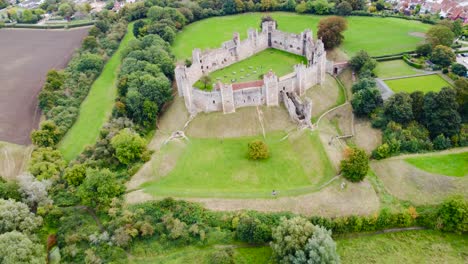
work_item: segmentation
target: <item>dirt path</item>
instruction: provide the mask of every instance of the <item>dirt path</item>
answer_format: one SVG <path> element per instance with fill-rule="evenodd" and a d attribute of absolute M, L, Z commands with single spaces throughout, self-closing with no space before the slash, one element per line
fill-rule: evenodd
<path fill-rule="evenodd" d="M 181 199 L 200 203 L 208 209 L 218 211 L 253 210 L 267 212 L 276 212 L 289 211 L 295 213 L 306 215 L 335 216 L 356 215 L 368 215 L 378 211 L 380 206 L 379 199 L 370 183 L 366 181 L 356 184 L 346 183 L 346 187 L 341 191 L 342 178 L 334 182 L 329 186 L 317 192 L 293 197 L 282 197 L 274 199 L 234 199 L 212 198 L 179 198 Z M 158 199 L 140 190 L 129 193 L 125 196 L 128 203 L 138 203 L 150 200 Z"/>

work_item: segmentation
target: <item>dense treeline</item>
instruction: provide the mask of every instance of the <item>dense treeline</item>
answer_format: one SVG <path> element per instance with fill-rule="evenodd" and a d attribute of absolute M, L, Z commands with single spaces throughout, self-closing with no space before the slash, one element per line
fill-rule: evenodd
<path fill-rule="evenodd" d="M 109 12 L 101 14 L 101 18 L 94 27 L 90 29 L 89 34 L 83 41 L 82 46 L 75 54 L 65 69 L 60 71 L 54 70 L 50 70 L 47 76 L 45 84 L 39 95 L 39 106 L 48 120 L 48 126 L 57 126 L 57 130 L 54 131 L 55 138 L 52 145 L 55 145 L 66 133 L 77 119 L 80 105 L 86 97 L 93 82 L 99 75 L 106 61 L 118 47 L 120 41 L 126 33 L 127 24 L 125 20 L 121 20 L 114 14 Z M 48 141 L 43 137 L 49 132 L 42 128 L 33 132 L 32 137 L 33 143 L 39 146 L 52 146 L 44 141 Z"/>

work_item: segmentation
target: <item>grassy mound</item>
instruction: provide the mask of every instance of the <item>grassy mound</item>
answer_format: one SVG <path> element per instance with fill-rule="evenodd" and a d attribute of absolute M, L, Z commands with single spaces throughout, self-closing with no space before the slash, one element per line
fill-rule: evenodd
<path fill-rule="evenodd" d="M 429 156 L 425 156 L 410 158 L 405 159 L 405 161 L 418 168 L 425 171 L 432 173 L 450 176 L 463 177 L 468 174 L 468 151 L 463 153 Z"/>
<path fill-rule="evenodd" d="M 240 198 L 261 197 L 271 197 L 272 190 L 277 190 L 280 195 L 292 195 L 306 192 L 322 184 L 336 174 L 321 143 L 317 133 L 303 133 L 297 136 L 284 139 L 285 132 L 272 132 L 267 134 L 265 141 L 270 151 L 270 157 L 265 160 L 252 161 L 247 158 L 247 144 L 256 138 L 261 140 L 262 136 L 218 139 L 212 138 L 207 139 L 193 138 L 182 147 L 180 143 L 172 142 L 161 149 L 163 157 L 155 174 L 159 174 L 160 179 L 146 183 L 142 186 L 146 192 L 156 196 L 197 197 L 236 197 Z M 170 160 L 175 162 L 173 168 L 167 169 Z M 168 155 L 179 156 L 174 159 L 168 159 Z"/>
<path fill-rule="evenodd" d="M 412 34 L 416 32 L 424 33 L 428 30 L 430 26 L 419 22 L 393 18 L 363 17 L 347 17 L 348 25 L 348 30 L 344 33 L 345 39 L 342 48 L 348 55 L 352 55 L 362 49 L 367 51 L 374 56 L 399 53 L 413 50 L 423 39 Z M 247 14 L 209 18 L 189 25 L 182 30 L 176 37 L 173 47 L 173 51 L 178 59 L 190 58 L 192 50 L 195 48 L 207 49 L 208 48 L 219 48 L 223 42 L 232 38 L 233 32 L 239 32 L 242 40 L 246 38 L 248 28 L 260 27 L 261 17 L 265 14 L 259 13 L 247 13 Z M 278 21 L 279 29 L 285 31 L 295 33 L 299 33 L 308 28 L 316 33 L 319 20 L 324 16 L 302 15 L 292 13 L 278 12 L 268 13 Z"/>

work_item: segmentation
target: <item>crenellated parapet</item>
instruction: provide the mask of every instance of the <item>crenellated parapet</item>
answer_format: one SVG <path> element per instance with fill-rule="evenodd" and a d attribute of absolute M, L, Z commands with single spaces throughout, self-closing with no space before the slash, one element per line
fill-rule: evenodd
<path fill-rule="evenodd" d="M 175 78 L 178 89 L 179 96 L 184 97 L 187 109 L 191 112 L 201 112 L 222 111 L 226 113 L 234 112 L 236 108 L 245 106 L 260 105 L 277 106 L 283 100 L 280 93 L 295 93 L 302 97 L 306 90 L 317 84 L 321 84 L 325 78 L 325 72 L 330 68 L 326 58 L 326 53 L 322 40 L 313 40 L 313 33 L 309 28 L 298 34 L 279 31 L 275 21 L 266 21 L 262 23 L 261 31 L 252 28 L 248 30 L 246 39 L 241 40 L 239 33 L 234 33 L 232 39 L 223 42 L 220 48 L 207 50 L 194 49 L 192 53 L 192 63 L 189 67 L 180 65 L 175 68 Z M 242 83 L 225 84 L 218 82 L 213 91 L 202 91 L 192 87 L 202 76 L 240 61 L 268 48 L 273 48 L 303 56 L 307 59 L 307 64 L 296 64 L 292 72 L 284 76 L 277 76 L 271 71 L 265 74 L 262 80 Z"/>

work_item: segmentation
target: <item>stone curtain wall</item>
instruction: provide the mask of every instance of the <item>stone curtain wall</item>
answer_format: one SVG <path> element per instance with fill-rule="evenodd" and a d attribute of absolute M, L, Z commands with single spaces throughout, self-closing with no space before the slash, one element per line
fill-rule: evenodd
<path fill-rule="evenodd" d="M 248 29 L 248 38 L 241 41 L 238 33 L 234 33 L 232 40 L 224 42 L 220 48 L 202 52 L 199 48 L 192 51 L 192 65 L 188 67 L 181 65 L 176 67 L 175 74 L 179 95 L 184 97 L 186 106 L 190 113 L 203 112 L 222 111 L 226 113 L 234 112 L 237 107 L 264 105 L 278 105 L 281 100 L 280 92 L 294 92 L 301 96 L 309 88 L 322 82 L 325 77 L 325 72 L 333 69 L 326 59 L 326 54 L 321 39 L 314 42 L 311 30 L 306 30 L 300 34 L 287 33 L 277 30 L 274 21 L 263 22 L 261 33 L 254 29 Z M 257 82 L 245 83 L 241 86 L 234 84 L 238 88 L 233 89 L 233 85 L 219 83 L 214 91 L 207 92 L 192 88 L 194 84 L 204 75 L 238 62 L 268 48 L 270 44 L 274 48 L 306 57 L 308 65 L 299 64 L 295 66 L 293 72 L 279 78 L 272 72 L 265 74 L 262 85 Z"/>

